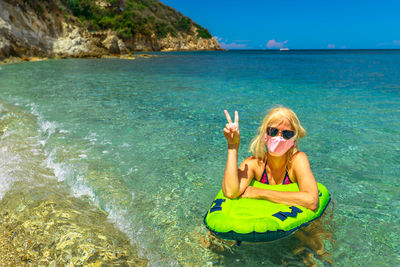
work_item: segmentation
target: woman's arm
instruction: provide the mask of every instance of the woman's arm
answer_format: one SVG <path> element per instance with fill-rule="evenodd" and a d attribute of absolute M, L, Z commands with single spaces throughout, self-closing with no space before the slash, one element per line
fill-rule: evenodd
<path fill-rule="evenodd" d="M 241 197 L 250 198 L 266 199 L 274 202 L 287 204 L 290 205 L 299 205 L 305 207 L 314 211 L 318 208 L 318 191 L 317 184 L 313 175 L 310 167 L 308 158 L 304 152 L 298 152 L 293 159 L 293 169 L 297 179 L 299 186 L 299 192 L 294 192 L 276 191 L 251 187 L 247 187 Z"/>
<path fill-rule="evenodd" d="M 231 199 L 236 198 L 243 194 L 246 189 L 254 176 L 254 166 L 257 160 L 252 157 L 245 159 L 237 169 L 237 150 L 232 149 L 228 149 L 228 155 L 226 167 L 222 184 L 222 189 L 225 196 Z"/>
<path fill-rule="evenodd" d="M 235 119 L 233 124 L 229 114 L 225 109 L 224 111 L 227 119 L 227 123 L 224 129 L 224 135 L 227 141 L 228 145 L 228 149 L 226 166 L 223 180 L 222 185 L 223 192 L 225 196 L 232 199 L 240 196 L 244 191 L 254 176 L 253 169 L 251 165 L 252 161 L 250 158 L 246 159 L 239 167 L 237 167 L 238 157 L 238 151 L 240 143 L 239 118 L 238 112 L 235 110 Z"/>

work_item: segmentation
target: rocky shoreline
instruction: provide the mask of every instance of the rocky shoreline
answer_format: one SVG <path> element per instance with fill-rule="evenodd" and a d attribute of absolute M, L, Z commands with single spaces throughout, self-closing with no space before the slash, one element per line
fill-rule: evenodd
<path fill-rule="evenodd" d="M 215 38 L 203 38 L 196 35 L 196 30 L 193 25 L 188 34 L 178 34 L 174 36 L 168 34 L 163 38 L 157 38 L 155 34 L 147 36 L 136 34 L 128 40 L 123 40 L 114 32 L 110 30 L 104 31 L 95 31 L 91 32 L 79 26 L 77 20 L 70 16 L 67 18 L 64 11 L 56 4 L 49 4 L 39 13 L 23 2 L 18 4 L 9 0 L 0 0 L 0 60 L 4 64 L 36 60 L 36 58 L 101 58 L 106 56 L 123 55 L 128 55 L 134 52 L 161 51 L 187 51 L 210 50 L 222 50 Z"/>
<path fill-rule="evenodd" d="M 110 55 L 90 56 L 91 55 L 85 56 L 86 55 L 80 56 L 57 56 L 53 58 L 45 57 L 34 57 L 36 56 L 29 57 L 25 56 L 19 57 L 15 57 L 13 56 L 0 60 L 0 66 L 25 62 L 34 62 L 45 61 L 51 59 L 56 59 L 79 58 L 96 59 L 94 58 L 115 59 L 133 60 L 140 57 L 141 58 L 147 58 L 156 57 L 156 55 L 144 54 L 138 54 L 130 53 L 128 54 L 119 54 L 115 55 L 115 54 Z"/>

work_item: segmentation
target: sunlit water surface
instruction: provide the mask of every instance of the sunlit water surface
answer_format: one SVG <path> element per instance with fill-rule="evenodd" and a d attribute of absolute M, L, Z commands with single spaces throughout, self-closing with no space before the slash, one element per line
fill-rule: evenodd
<path fill-rule="evenodd" d="M 148 266 L 266 266 L 279 265 L 302 266 L 312 264 L 346 266 L 391 266 L 399 264 L 400 240 L 400 196 L 399 192 L 400 158 L 400 51 L 296 51 L 281 52 L 261 51 L 232 51 L 228 52 L 163 53 L 153 58 L 139 58 L 133 61 L 114 59 L 78 60 L 53 60 L 4 66 L 0 69 L 0 155 L 1 199 L 12 192 L 28 196 L 36 188 L 47 187 L 89 204 L 78 208 L 84 213 L 94 208 L 106 212 L 109 221 L 126 234 L 139 257 L 148 260 Z M 285 239 L 270 243 L 234 245 L 210 240 L 203 224 L 203 217 L 221 186 L 226 157 L 226 144 L 222 132 L 225 122 L 223 110 L 239 111 L 241 136 L 240 161 L 248 156 L 248 145 L 267 110 L 278 103 L 295 110 L 307 132 L 307 137 L 300 142 L 300 148 L 308 154 L 315 177 L 329 189 L 333 200 L 324 217 L 304 231 Z M 46 195 L 40 190 L 43 199 L 51 200 L 52 194 Z M 3 209 L 13 205 L 9 199 Z"/>

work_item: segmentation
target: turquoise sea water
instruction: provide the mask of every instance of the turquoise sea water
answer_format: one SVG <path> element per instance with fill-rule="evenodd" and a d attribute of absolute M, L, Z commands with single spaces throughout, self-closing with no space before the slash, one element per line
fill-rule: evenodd
<path fill-rule="evenodd" d="M 2 66 L 0 70 L 0 168 L 1 178 L 0 197 L 13 190 L 26 193 L 38 186 L 51 186 L 55 180 L 67 187 L 71 195 L 89 202 L 93 206 L 106 212 L 109 220 L 125 233 L 141 258 L 147 259 L 150 266 L 303 266 L 308 264 L 347 266 L 393 266 L 399 264 L 400 240 L 400 51 L 362 51 L 251 51 L 160 53 L 155 58 L 141 58 L 131 61 L 115 59 L 82 59 L 54 60 Z M 307 137 L 300 141 L 299 148 L 307 153 L 316 179 L 329 189 L 333 201 L 318 227 L 324 228 L 316 237 L 304 231 L 303 238 L 295 235 L 273 243 L 245 244 L 239 247 L 217 242 L 209 247 L 203 244 L 209 242 L 202 218 L 221 186 L 226 157 L 226 142 L 222 133 L 225 122 L 224 109 L 239 111 L 241 136 L 240 161 L 248 156 L 248 146 L 267 110 L 277 104 L 291 107 L 298 115 L 307 132 Z M 37 166 L 51 170 L 45 175 Z"/>

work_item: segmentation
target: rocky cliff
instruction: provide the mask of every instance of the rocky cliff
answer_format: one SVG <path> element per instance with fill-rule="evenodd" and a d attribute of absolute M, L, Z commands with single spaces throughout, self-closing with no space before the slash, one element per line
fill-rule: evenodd
<path fill-rule="evenodd" d="M 198 30 L 199 26 L 185 17 L 190 23 L 184 32 L 165 32 L 161 35 L 144 27 L 143 33 L 135 30 L 130 36 L 122 36 L 112 28 L 90 29 L 81 19 L 76 17 L 70 9 L 60 0 L 0 0 L 0 59 L 11 57 L 33 56 L 46 57 L 98 57 L 113 54 L 123 54 L 135 51 L 170 51 L 193 50 L 220 50 L 221 48 L 216 40 L 211 35 L 207 38 L 200 35 Z M 104 5 L 104 1 L 96 1 L 100 6 Z"/>

